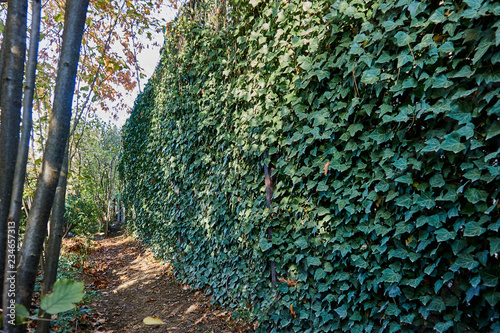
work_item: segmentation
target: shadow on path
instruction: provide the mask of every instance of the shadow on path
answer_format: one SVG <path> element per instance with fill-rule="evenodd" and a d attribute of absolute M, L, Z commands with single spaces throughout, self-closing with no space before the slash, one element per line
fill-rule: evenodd
<path fill-rule="evenodd" d="M 207 297 L 203 296 L 201 292 L 190 292 L 187 286 L 182 286 L 174 277 L 170 266 L 162 264 L 154 258 L 151 253 L 132 238 L 122 235 L 118 235 L 113 237 L 99 240 L 90 254 L 83 271 L 86 276 L 87 286 L 99 291 L 102 296 L 91 305 L 97 318 L 98 328 L 95 332 L 117 333 L 126 332 L 174 332 L 178 333 L 197 332 L 221 333 L 232 332 L 248 332 L 232 321 L 229 313 L 213 309 Z M 166 324 L 151 326 L 143 324 L 143 319 L 149 316 L 161 319 Z"/>

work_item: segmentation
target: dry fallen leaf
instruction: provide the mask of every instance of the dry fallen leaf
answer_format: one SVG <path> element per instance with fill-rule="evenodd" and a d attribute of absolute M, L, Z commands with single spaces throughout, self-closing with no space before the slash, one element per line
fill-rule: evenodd
<path fill-rule="evenodd" d="M 323 169 L 325 177 L 326 176 L 328 175 L 328 171 L 329 165 L 332 163 L 329 161 L 327 161 L 324 165 Z"/>
<path fill-rule="evenodd" d="M 143 319 L 143 323 L 147 325 L 164 325 L 165 323 L 160 318 L 152 317 L 149 316 Z"/>

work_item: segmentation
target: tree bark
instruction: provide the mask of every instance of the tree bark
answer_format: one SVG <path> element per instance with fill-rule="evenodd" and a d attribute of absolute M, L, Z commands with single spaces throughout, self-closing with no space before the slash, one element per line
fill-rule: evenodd
<path fill-rule="evenodd" d="M 46 295 L 51 292 L 53 286 L 56 281 L 61 244 L 63 236 L 66 191 L 68 168 L 68 148 L 67 146 L 59 178 L 50 221 L 49 236 L 45 248 L 45 255 L 46 259 L 44 265 L 42 291 L 42 295 Z M 40 317 L 47 320 L 38 321 L 36 332 L 39 333 L 48 333 L 50 329 L 50 323 L 51 315 L 40 310 Z"/>
<path fill-rule="evenodd" d="M 29 149 L 30 138 L 32 126 L 32 112 L 37 63 L 37 59 L 40 31 L 41 5 L 40 0 L 33 0 L 32 13 L 32 19 L 30 39 L 30 44 L 26 72 L 26 82 L 24 87 L 23 108 L 23 114 L 21 140 L 18 150 L 13 185 L 8 221 L 9 229 L 8 256 L 17 263 L 18 251 L 18 241 L 19 225 L 21 214 L 21 210 L 23 203 L 23 195 Z M 15 293 L 3 292 L 3 307 L 7 308 L 11 303 L 15 302 Z M 13 332 L 14 328 L 8 320 L 4 320 L 4 333 Z M 12 271 L 10 262 L 8 259 L 5 268 L 6 272 Z M 8 290 L 10 285 L 9 280 L 5 279 L 4 284 L 4 290 Z"/>
<path fill-rule="evenodd" d="M 4 294 L 3 285 L 3 278 L 6 273 L 5 269 L 8 240 L 13 240 L 13 234 L 9 234 L 7 221 L 10 207 L 17 153 L 18 152 L 21 108 L 26 44 L 27 4 L 27 0 L 9 0 L 4 37 L 2 45 L 0 91 L 1 124 L 0 131 L 0 276 L 2 280 L 0 284 L 0 295 Z M 15 271 L 15 267 L 13 267 L 10 271 Z M 4 311 L 5 315 L 9 311 Z"/>
<path fill-rule="evenodd" d="M 36 275 L 52 205 L 54 199 L 69 133 L 73 98 L 78 61 L 84 26 L 89 0 L 72 0 L 66 2 L 62 48 L 59 63 L 54 98 L 52 115 L 50 120 L 48 136 L 43 157 L 42 168 L 34 195 L 34 202 L 28 220 L 22 248 L 20 254 L 18 270 L 18 280 L 17 303 L 29 308 L 35 283 Z M 20 328 L 20 332 L 26 332 L 26 324 Z"/>

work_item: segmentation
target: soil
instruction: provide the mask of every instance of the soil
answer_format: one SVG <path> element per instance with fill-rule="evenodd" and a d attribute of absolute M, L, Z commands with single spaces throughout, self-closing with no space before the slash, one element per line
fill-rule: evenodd
<path fill-rule="evenodd" d="M 214 307 L 202 291 L 190 291 L 190 287 L 177 281 L 169 264 L 163 264 L 154 258 L 152 254 L 148 249 L 143 247 L 134 239 L 125 235 L 119 235 L 94 241 L 83 267 L 83 277 L 86 282 L 86 288 L 96 290 L 101 296 L 96 298 L 90 305 L 91 311 L 88 316 L 92 328 L 88 330 L 81 327 L 82 331 L 110 333 L 132 332 L 136 333 L 149 332 L 174 332 L 178 333 L 197 332 L 217 333 L 236 332 L 250 332 L 250 326 L 232 319 L 231 313 Z M 143 320 L 148 317 L 152 317 L 161 320 L 164 324 L 156 325 L 146 325 Z"/>

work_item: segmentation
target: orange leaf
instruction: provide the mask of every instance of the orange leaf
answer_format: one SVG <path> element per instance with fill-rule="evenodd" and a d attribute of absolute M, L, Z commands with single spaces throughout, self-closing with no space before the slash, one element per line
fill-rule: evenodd
<path fill-rule="evenodd" d="M 290 313 L 292 314 L 295 319 L 297 319 L 297 317 L 295 312 L 293 308 L 293 304 L 290 304 L 289 309 L 290 309 Z"/>
<path fill-rule="evenodd" d="M 328 171 L 329 165 L 332 163 L 329 161 L 327 161 L 324 165 L 323 169 L 325 177 L 326 176 L 328 175 Z"/>

